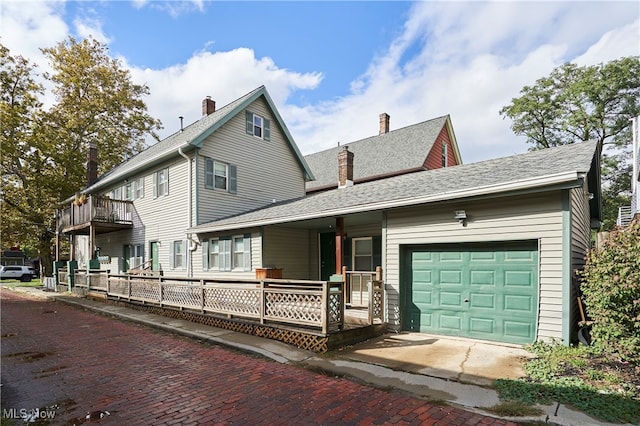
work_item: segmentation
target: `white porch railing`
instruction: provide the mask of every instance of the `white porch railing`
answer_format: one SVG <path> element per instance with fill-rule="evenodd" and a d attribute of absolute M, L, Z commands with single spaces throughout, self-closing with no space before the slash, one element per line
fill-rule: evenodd
<path fill-rule="evenodd" d="M 254 319 L 263 324 L 270 322 L 289 324 L 317 329 L 325 335 L 342 329 L 344 324 L 344 298 L 343 283 L 336 282 L 284 280 L 276 279 L 254 280 L 231 280 L 175 278 L 162 276 L 158 277 L 129 275 L 116 275 L 90 271 L 87 280 L 86 271 L 77 270 L 75 276 L 75 285 L 79 287 L 85 286 L 89 290 L 100 290 L 111 296 L 126 300 L 174 307 L 224 315 Z"/>
<path fill-rule="evenodd" d="M 632 207 L 630 206 L 621 206 L 623 207 L 619 207 L 619 209 L 617 221 L 617 226 L 628 226 L 631 222 L 633 218 L 633 214 Z"/>

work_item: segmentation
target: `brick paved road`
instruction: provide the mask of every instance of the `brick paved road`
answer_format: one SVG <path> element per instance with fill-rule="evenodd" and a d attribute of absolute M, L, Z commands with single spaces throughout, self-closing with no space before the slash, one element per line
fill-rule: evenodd
<path fill-rule="evenodd" d="M 355 425 L 382 424 L 495 425 L 513 424 L 390 391 L 376 389 L 341 378 L 329 377 L 294 366 L 285 365 L 89 312 L 59 303 L 37 300 L 2 289 L 0 293 L 1 302 L 2 404 L 3 414 L 13 416 L 21 410 L 41 409 L 40 418 L 55 410 L 56 415 L 52 424 L 69 425 L 90 422 L 84 418 L 88 413 L 96 417 L 108 410 L 109 415 L 90 423 L 120 425 L 211 425 L 215 424 L 268 425 L 344 424 Z"/>

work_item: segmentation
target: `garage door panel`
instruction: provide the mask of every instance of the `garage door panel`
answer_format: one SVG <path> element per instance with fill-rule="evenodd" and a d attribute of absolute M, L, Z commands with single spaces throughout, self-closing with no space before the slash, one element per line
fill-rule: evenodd
<path fill-rule="evenodd" d="M 439 261 L 444 263 L 445 262 L 458 262 L 462 260 L 462 253 L 457 251 L 451 252 L 444 251 L 439 253 Z"/>
<path fill-rule="evenodd" d="M 418 282 L 427 284 L 432 283 L 432 272 L 431 270 L 421 269 L 414 269 L 413 274 L 413 281 L 414 283 Z"/>
<path fill-rule="evenodd" d="M 504 300 L 504 311 L 519 312 L 529 313 L 532 311 L 534 302 L 533 297 L 529 296 L 509 295 L 505 295 Z"/>
<path fill-rule="evenodd" d="M 521 286 L 532 287 L 535 285 L 534 280 L 534 271 L 528 270 L 508 270 L 504 272 L 505 280 L 505 286 Z"/>
<path fill-rule="evenodd" d="M 478 333 L 493 335 L 496 331 L 496 321 L 492 319 L 486 318 L 472 318 L 470 321 L 470 329 L 471 333 L 479 334 Z"/>
<path fill-rule="evenodd" d="M 458 270 L 440 270 L 439 277 L 439 283 L 442 284 L 458 284 L 458 285 L 462 284 L 462 272 Z"/>
<path fill-rule="evenodd" d="M 492 251 L 475 251 L 470 253 L 470 261 L 472 262 L 477 261 L 481 261 L 485 262 L 486 261 L 495 262 L 496 260 L 496 253 Z"/>
<path fill-rule="evenodd" d="M 496 275 L 495 271 L 485 270 L 470 270 L 470 285 L 489 285 L 494 286 L 496 282 Z"/>
<path fill-rule="evenodd" d="M 421 332 L 446 334 L 517 343 L 529 343 L 535 341 L 538 299 L 538 255 L 536 242 L 514 244 L 508 243 L 489 245 L 426 246 L 409 251 L 409 266 L 413 269 L 406 276 L 416 279 L 404 287 L 408 292 L 409 304 L 418 311 L 410 327 Z"/>
<path fill-rule="evenodd" d="M 527 322 L 505 321 L 504 324 L 504 333 L 505 337 L 515 341 L 522 340 L 526 340 L 530 338 L 534 332 L 532 324 Z"/>
<path fill-rule="evenodd" d="M 496 294 L 488 294 L 480 293 L 474 294 L 472 293 L 469 300 L 470 308 L 490 309 L 492 310 L 496 309 Z"/>
<path fill-rule="evenodd" d="M 448 330 L 451 333 L 457 335 L 461 332 L 462 328 L 463 320 L 460 315 L 450 315 L 440 314 L 438 323 L 440 329 Z"/>
<path fill-rule="evenodd" d="M 463 302 L 463 298 L 462 294 L 458 291 L 440 291 L 440 305 L 444 308 L 457 308 L 461 307 Z"/>

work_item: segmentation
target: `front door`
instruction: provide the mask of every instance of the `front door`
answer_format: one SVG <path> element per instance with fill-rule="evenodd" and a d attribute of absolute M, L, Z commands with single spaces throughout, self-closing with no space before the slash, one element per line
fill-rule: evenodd
<path fill-rule="evenodd" d="M 335 232 L 320 233 L 320 280 L 324 281 L 328 281 L 331 275 L 336 274 L 336 251 L 335 244 L 336 236 Z"/>
<path fill-rule="evenodd" d="M 159 271 L 159 266 L 158 243 L 156 242 L 151 242 L 150 245 L 151 261 L 152 267 L 152 271 Z"/>
<path fill-rule="evenodd" d="M 130 265 L 129 260 L 131 256 L 130 247 L 129 245 L 124 245 L 123 248 L 123 261 L 122 272 L 125 273 L 130 269 Z"/>

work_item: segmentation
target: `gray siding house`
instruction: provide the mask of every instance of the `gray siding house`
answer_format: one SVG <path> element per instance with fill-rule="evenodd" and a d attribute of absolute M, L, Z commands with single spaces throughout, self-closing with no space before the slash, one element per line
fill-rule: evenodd
<path fill-rule="evenodd" d="M 250 212 L 192 227 L 189 231 L 203 240 L 248 232 L 261 237 L 261 243 L 253 257 L 298 278 L 318 279 L 322 273 L 322 262 L 336 254 L 323 250 L 326 234 L 333 238 L 337 228 L 343 228 L 343 236 L 355 240 L 379 236 L 379 259 L 369 250 L 372 266 L 382 266 L 386 297 L 386 321 L 391 329 L 460 336 L 511 343 L 529 343 L 539 339 L 571 341 L 576 319 L 575 302 L 576 270 L 582 267 L 585 252 L 590 246 L 591 227 L 599 228 L 600 214 L 599 151 L 595 141 L 576 144 L 471 164 L 405 174 L 315 193 L 300 199 L 287 201 Z"/>
<path fill-rule="evenodd" d="M 321 280 L 343 279 L 344 271 L 381 274 L 385 291 L 385 321 L 390 328 L 521 344 L 543 339 L 572 340 L 576 321 L 575 299 L 576 271 L 582 267 L 592 228 L 598 228 L 601 217 L 599 149 L 595 142 L 586 142 L 481 162 L 463 166 L 449 116 L 445 116 L 389 132 L 387 114 L 380 115 L 380 135 L 303 158 L 264 86 L 217 110 L 212 100 L 204 99 L 202 119 L 116 167 L 83 191 L 93 199 L 85 206 L 72 206 L 62 214 L 61 232 L 73 236 L 73 258 L 86 265 L 89 258 L 100 259 L 100 268 L 118 272 L 145 270 L 182 278 L 255 278 L 259 272 L 286 279 Z M 355 300 L 354 287 L 347 288 L 347 302 Z M 89 219 L 80 214 L 89 208 Z M 99 214 L 107 223 L 94 220 Z"/>
<path fill-rule="evenodd" d="M 264 85 L 217 110 L 214 101 L 208 98 L 203 101 L 201 119 L 154 145 L 113 169 L 82 191 L 91 195 L 89 204 L 72 207 L 62 213 L 61 233 L 71 235 L 73 242 L 72 257 L 84 269 L 91 258 L 100 259 L 100 269 L 108 269 L 113 273 L 147 269 L 166 275 L 191 276 L 195 262 L 202 271 L 201 254 L 194 260 L 202 247 L 196 236 L 187 231 L 194 226 L 259 208 L 279 201 L 299 198 L 305 196 L 305 181 L 312 179 L 311 173 Z M 261 234 L 248 231 L 215 241 L 220 256 L 214 260 L 220 265 L 220 274 L 237 273 L 252 277 L 261 260 L 251 258 L 252 253 L 260 253 Z"/>

